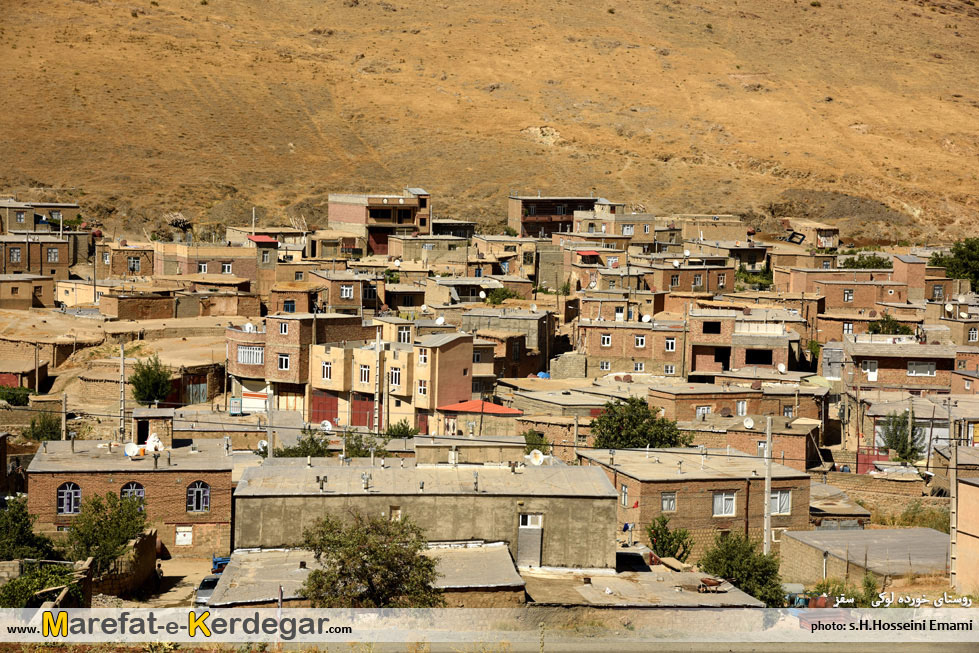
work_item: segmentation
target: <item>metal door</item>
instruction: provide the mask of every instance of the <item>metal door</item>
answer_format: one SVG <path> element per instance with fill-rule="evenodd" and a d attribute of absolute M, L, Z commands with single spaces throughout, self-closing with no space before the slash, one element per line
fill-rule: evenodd
<path fill-rule="evenodd" d="M 207 379 L 206 375 L 191 375 L 186 377 L 184 403 L 189 404 L 199 404 L 208 402 L 207 389 Z"/>
<path fill-rule="evenodd" d="M 542 515 L 538 513 L 520 513 L 519 518 L 519 523 L 517 545 L 517 567 L 537 567 L 541 566 L 542 548 Z"/>
<path fill-rule="evenodd" d="M 310 421 L 318 424 L 324 420 L 328 420 L 335 425 L 338 415 L 338 395 L 332 392 L 314 389 L 311 394 Z"/>

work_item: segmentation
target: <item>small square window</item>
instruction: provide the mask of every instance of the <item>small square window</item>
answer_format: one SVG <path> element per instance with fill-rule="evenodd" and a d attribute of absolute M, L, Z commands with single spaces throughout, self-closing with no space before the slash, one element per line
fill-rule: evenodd
<path fill-rule="evenodd" d="M 610 361 L 600 361 L 599 365 L 599 369 L 602 371 L 609 371 L 610 369 Z"/>
<path fill-rule="evenodd" d="M 676 512 L 676 492 L 663 492 L 661 495 L 661 512 Z"/>
<path fill-rule="evenodd" d="M 278 364 L 278 370 L 284 371 L 288 371 L 290 368 L 290 355 L 280 353 L 277 358 Z"/>

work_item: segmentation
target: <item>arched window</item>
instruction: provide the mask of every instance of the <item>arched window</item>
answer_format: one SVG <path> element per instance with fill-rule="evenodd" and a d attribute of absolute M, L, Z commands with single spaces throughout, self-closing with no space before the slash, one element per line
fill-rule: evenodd
<path fill-rule="evenodd" d="M 81 498 L 81 491 L 79 486 L 72 482 L 67 482 L 59 486 L 57 492 L 57 514 L 71 515 L 78 514 L 80 510 Z"/>
<path fill-rule="evenodd" d="M 202 481 L 196 481 L 187 487 L 187 512 L 208 512 L 210 501 L 210 489 L 208 484 Z"/>
<path fill-rule="evenodd" d="M 120 497 L 124 499 L 127 498 L 132 498 L 145 499 L 145 491 L 144 486 L 137 482 L 127 482 L 122 487 L 120 493 Z"/>

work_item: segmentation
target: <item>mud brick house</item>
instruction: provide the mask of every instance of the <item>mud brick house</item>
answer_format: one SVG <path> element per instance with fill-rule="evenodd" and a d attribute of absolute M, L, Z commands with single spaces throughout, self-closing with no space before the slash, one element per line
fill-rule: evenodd
<path fill-rule="evenodd" d="M 574 291 L 597 289 L 600 281 L 599 272 L 606 269 L 616 269 L 621 266 L 626 266 L 628 255 L 625 249 L 611 245 L 603 245 L 587 243 L 573 243 L 562 248 L 563 260 L 563 277 L 567 279 L 570 286 Z"/>
<path fill-rule="evenodd" d="M 485 348 L 485 343 L 492 343 L 492 349 L 489 356 L 484 356 L 485 349 L 478 349 L 474 344 L 474 377 L 488 377 L 492 372 L 493 378 L 520 377 L 526 377 L 540 371 L 542 364 L 539 350 L 527 348 L 525 333 L 492 329 L 477 329 L 476 334 Z M 474 392 L 477 392 L 476 379 L 474 378 Z"/>
<path fill-rule="evenodd" d="M 538 276 L 547 278 L 544 261 L 540 258 L 544 252 L 557 252 L 557 248 L 545 239 L 499 235 L 480 234 L 473 237 L 472 242 L 477 262 L 494 261 L 493 273 L 504 273 L 534 279 Z M 555 287 L 561 284 L 551 284 Z"/>
<path fill-rule="evenodd" d="M 250 237 L 257 237 L 270 238 L 278 243 L 290 245 L 300 245 L 305 244 L 305 239 L 310 232 L 292 227 L 282 226 L 256 227 L 244 226 L 228 226 L 226 230 L 225 240 L 234 245 L 255 246 L 256 240 Z"/>
<path fill-rule="evenodd" d="M 0 274 L 31 274 L 49 276 L 56 280 L 68 279 L 68 269 L 70 264 L 67 241 L 51 235 L 32 235 L 9 234 L 0 236 Z"/>
<path fill-rule="evenodd" d="M 321 311 L 348 314 L 362 314 L 366 311 L 375 312 L 381 308 L 378 293 L 378 276 L 372 273 L 357 272 L 349 270 L 336 272 L 320 270 L 309 274 L 309 280 L 323 286 L 319 293 L 318 303 Z"/>
<path fill-rule="evenodd" d="M 11 387 L 23 387 L 37 390 L 48 377 L 48 360 L 38 360 L 36 365 L 34 359 L 18 359 L 2 358 L 0 362 L 0 386 Z"/>
<path fill-rule="evenodd" d="M 579 319 L 576 338 L 576 350 L 586 357 L 586 375 L 592 376 L 613 373 L 641 373 L 665 376 L 678 376 L 682 374 L 685 331 L 681 322 L 599 321 L 588 319 Z"/>
<path fill-rule="evenodd" d="M 618 532 L 631 523 L 639 541 L 649 545 L 645 528 L 660 515 L 670 516 L 670 528 L 686 528 L 693 537 L 694 547 L 689 562 L 696 562 L 719 534 L 738 533 L 757 539 L 763 537 L 765 501 L 769 501 L 772 507 L 773 549 L 777 551 L 782 533 L 787 530 L 807 530 L 809 526 L 809 497 L 811 480 L 808 474 L 779 464 L 772 464 L 772 496 L 765 498 L 765 459 L 725 449 L 678 448 L 668 449 L 599 451 L 595 450 L 578 450 L 578 457 L 583 467 L 599 466 L 619 493 L 617 514 Z"/>
<path fill-rule="evenodd" d="M 421 307 L 425 305 L 425 298 L 426 290 L 424 285 L 413 283 L 388 283 L 382 282 L 378 285 L 383 289 L 382 306 L 386 305 L 390 310 L 402 313 L 408 313 L 419 311 Z"/>
<path fill-rule="evenodd" d="M 871 323 L 878 321 L 886 314 L 891 312 L 880 307 L 876 309 L 841 309 L 823 312 L 817 315 L 815 324 L 816 330 L 813 339 L 821 342 L 842 341 L 845 336 L 867 334 Z M 922 318 L 892 314 L 895 320 L 915 331 L 922 325 Z"/>
<path fill-rule="evenodd" d="M 485 330 L 519 333 L 524 335 L 526 348 L 521 354 L 529 356 L 528 352 L 535 350 L 540 353 L 542 370 L 553 353 L 553 344 L 556 336 L 557 318 L 553 313 L 546 311 L 536 311 L 507 308 L 478 308 L 464 312 L 461 321 L 461 329 L 469 333 L 474 333 Z"/>
<path fill-rule="evenodd" d="M 504 288 L 503 284 L 497 280 L 486 277 L 427 277 L 425 281 L 425 302 L 428 306 L 447 305 L 462 303 L 483 303 L 487 295 L 493 290 Z M 483 293 L 482 298 L 479 293 Z"/>
<path fill-rule="evenodd" d="M 907 303 L 907 284 L 895 281 L 859 281 L 819 280 L 814 283 L 815 291 L 824 297 L 824 306 L 827 311 L 840 310 L 880 310 L 879 302 Z"/>
<path fill-rule="evenodd" d="M 544 237 L 556 232 L 573 232 L 575 212 L 581 211 L 592 212 L 599 216 L 614 214 L 624 212 L 626 206 L 622 203 L 616 203 L 600 197 L 548 196 L 533 196 L 512 195 L 508 196 L 507 214 L 507 225 L 520 236 Z"/>
<path fill-rule="evenodd" d="M 308 468 L 305 460 L 275 458 L 245 470 L 235 492 L 235 548 L 273 548 L 295 546 L 303 531 L 326 513 L 348 521 L 353 511 L 395 519 L 409 518 L 422 529 L 430 540 L 444 543 L 481 541 L 506 542 L 518 567 L 614 568 L 615 561 L 615 491 L 600 469 L 561 465 L 527 466 L 515 472 L 505 466 L 472 465 L 341 466 L 316 458 Z"/>
<path fill-rule="evenodd" d="M 318 307 L 318 298 L 321 292 L 326 288 L 326 284 L 313 281 L 282 281 L 274 284 L 270 291 L 267 307 L 270 314 L 285 313 L 311 313 L 316 311 Z"/>
<path fill-rule="evenodd" d="M 433 425 L 436 435 L 479 437 L 484 435 L 491 437 L 515 436 L 519 433 L 516 419 L 524 414 L 520 410 L 477 399 L 439 406 L 436 410 L 436 419 Z"/>
<path fill-rule="evenodd" d="M 825 429 L 829 389 L 821 386 L 782 384 L 756 384 L 750 387 L 730 384 L 684 383 L 668 383 L 650 384 L 646 401 L 652 409 L 658 409 L 665 418 L 682 421 L 697 420 L 712 415 L 735 417 L 766 415 L 775 415 L 787 418 L 803 418 L 819 421 Z"/>
<path fill-rule="evenodd" d="M 837 227 L 811 220 L 800 218 L 788 218 L 783 221 L 786 225 L 786 229 L 790 232 L 789 238 L 790 242 L 800 244 L 810 248 L 821 249 L 835 249 L 839 247 L 839 228 Z"/>
<path fill-rule="evenodd" d="M 685 262 L 677 266 L 672 264 L 658 263 L 650 265 L 645 277 L 648 288 L 653 291 L 709 292 L 716 293 L 725 292 L 734 288 L 735 268 L 729 265 L 720 266 L 699 264 L 692 262 Z"/>
<path fill-rule="evenodd" d="M 154 293 L 104 293 L 99 300 L 99 312 L 109 318 L 119 320 L 136 320 L 163 319 L 176 317 L 176 299 L 172 294 Z"/>
<path fill-rule="evenodd" d="M 782 369 L 791 368 L 800 356 L 800 335 L 789 330 L 784 322 L 768 320 L 768 316 L 721 309 L 694 309 L 689 312 L 686 343 L 684 372 L 694 381 L 711 382 L 715 373 L 748 366 Z"/>
<path fill-rule="evenodd" d="M 763 456 L 766 449 L 766 414 L 750 414 L 751 422 L 742 416 L 726 417 L 714 413 L 692 421 L 678 422 L 680 430 L 693 436 L 692 445 L 713 448 L 729 448 L 750 455 Z M 821 464 L 818 448 L 821 435 L 821 421 L 804 417 L 796 418 L 772 417 L 772 455 L 775 462 L 803 472 Z"/>
<path fill-rule="evenodd" d="M 844 357 L 853 363 L 844 373 L 844 381 L 849 388 L 858 388 L 862 391 L 877 390 L 898 390 L 905 389 L 916 394 L 948 393 L 951 387 L 952 373 L 955 368 L 956 346 L 920 344 L 911 336 L 876 335 L 866 334 L 844 337 L 843 344 Z"/>
<path fill-rule="evenodd" d="M 666 291 L 657 292 L 643 291 L 634 292 L 621 289 L 613 290 L 591 290 L 584 292 L 580 299 L 580 317 L 584 319 L 622 322 L 627 321 L 640 321 L 645 314 L 652 316 L 665 310 Z"/>
<path fill-rule="evenodd" d="M 256 239 L 253 246 L 213 244 L 209 243 L 154 243 L 154 260 L 153 275 L 165 277 L 172 275 L 201 275 L 205 277 L 236 277 L 250 282 L 250 287 L 240 288 L 266 296 L 275 280 L 277 241 L 267 237 L 252 236 L 248 239 Z"/>
<path fill-rule="evenodd" d="M 683 240 L 747 240 L 747 227 L 738 216 L 730 215 L 690 214 L 672 214 L 665 220 L 680 229 Z"/>
<path fill-rule="evenodd" d="M 640 247 L 645 251 L 651 248 L 656 239 L 657 227 L 661 220 L 651 213 L 626 213 L 625 211 L 613 212 L 601 210 L 593 211 L 575 211 L 574 218 L 574 233 L 579 234 L 586 234 L 593 235 L 598 234 L 622 236 L 628 239 L 628 244 Z"/>
<path fill-rule="evenodd" d="M 310 423 L 328 420 L 337 425 L 383 430 L 390 425 L 405 419 L 422 433 L 431 433 L 436 426 L 434 418 L 437 407 L 464 402 L 471 399 L 473 358 L 472 335 L 453 333 L 425 336 L 408 340 L 384 340 L 383 327 L 378 327 L 382 332 L 382 340 L 356 340 L 311 346 L 309 350 L 310 362 Z"/>
<path fill-rule="evenodd" d="M 356 236 L 348 232 L 336 230 L 317 230 L 307 235 L 305 258 L 319 261 L 331 267 L 339 263 L 338 269 L 344 269 L 344 262 L 348 259 L 355 259 L 363 256 L 366 248 L 366 238 Z"/>
<path fill-rule="evenodd" d="M 50 276 L 18 273 L 16 274 L 0 274 L 0 308 L 7 309 L 49 308 L 54 306 L 54 278 Z"/>
<path fill-rule="evenodd" d="M 17 230 L 27 231 L 59 229 L 64 221 L 75 220 L 80 217 L 80 208 L 78 204 L 72 203 L 42 202 L 19 202 L 12 198 L 1 198 L 0 203 L 0 233 L 10 233 Z"/>
<path fill-rule="evenodd" d="M 753 271 L 762 270 L 766 266 L 771 245 L 754 241 L 749 238 L 732 240 L 715 240 L 699 238 L 686 241 L 684 246 L 692 252 L 692 257 L 698 254 L 719 255 L 726 257 L 733 265 L 734 269 L 744 268 Z"/>
<path fill-rule="evenodd" d="M 361 317 L 335 314 L 284 313 L 265 318 L 264 325 L 247 324 L 241 327 L 231 326 L 226 331 L 228 347 L 228 369 L 232 382 L 232 396 L 242 398 L 242 409 L 244 413 L 266 412 L 270 407 L 274 410 L 297 410 L 305 413 L 307 389 L 310 375 L 310 345 L 322 342 L 336 342 L 362 339 L 375 331 L 370 327 L 365 327 Z"/>
<path fill-rule="evenodd" d="M 230 551 L 232 474 L 233 462 L 230 449 L 223 440 L 199 440 L 190 445 L 159 452 L 159 457 L 148 454 L 131 458 L 124 455 L 123 447 L 116 443 L 82 440 L 45 442 L 28 466 L 28 510 L 37 517 L 36 528 L 47 535 L 68 529 L 87 498 L 108 493 L 143 498 L 149 524 L 156 529 L 166 551 L 176 557 L 208 557 L 214 554 L 226 554 Z"/>
<path fill-rule="evenodd" d="M 422 188 L 406 188 L 401 195 L 389 194 L 346 194 L 332 193 L 327 196 L 330 227 L 366 238 L 367 254 L 388 255 L 389 236 L 398 235 L 429 234 L 431 227 L 431 195 Z"/>
<path fill-rule="evenodd" d="M 136 243 L 103 241 L 96 244 L 96 278 L 101 279 L 111 278 L 118 279 L 137 277 L 148 277 L 153 275 L 155 250 L 153 243 Z"/>
<path fill-rule="evenodd" d="M 393 235 L 389 237 L 387 256 L 395 259 L 410 260 L 436 263 L 463 263 L 467 260 L 468 242 L 465 238 L 448 235 L 414 235 Z"/>

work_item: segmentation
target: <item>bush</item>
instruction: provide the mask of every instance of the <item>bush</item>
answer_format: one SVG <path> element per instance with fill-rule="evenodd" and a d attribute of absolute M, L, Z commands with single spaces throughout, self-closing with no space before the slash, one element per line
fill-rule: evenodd
<path fill-rule="evenodd" d="M 419 430 L 411 425 L 406 418 L 394 424 L 389 425 L 386 432 L 386 436 L 389 438 L 408 438 L 413 437 L 419 434 Z"/>
<path fill-rule="evenodd" d="M 93 572 L 97 575 L 107 571 L 115 559 L 122 553 L 127 542 L 142 533 L 146 525 L 146 516 L 142 500 L 134 497 L 121 498 L 117 493 L 109 492 L 105 496 L 95 495 L 83 502 L 80 512 L 72 521 L 66 541 L 68 552 L 73 560 L 82 560 L 93 557 Z"/>
<path fill-rule="evenodd" d="M 493 288 L 487 295 L 487 301 L 492 305 L 500 305 L 507 299 L 516 298 L 520 296 L 516 293 L 508 288 Z"/>
<path fill-rule="evenodd" d="M 909 410 L 902 413 L 892 413 L 886 417 L 880 437 L 884 447 L 893 453 L 895 458 L 899 461 L 909 463 L 914 463 L 920 458 L 924 449 L 924 433 L 922 428 L 914 423 L 913 411 L 909 416 Z M 909 419 L 913 426 L 909 429 Z"/>
<path fill-rule="evenodd" d="M 329 441 L 327 437 L 318 432 L 311 429 L 304 429 L 298 438 L 295 445 L 275 448 L 275 457 L 329 457 L 333 455 L 329 448 Z M 268 456 L 268 447 L 255 451 L 263 458 Z"/>
<path fill-rule="evenodd" d="M 519 235 L 517 231 L 513 228 L 509 226 L 505 226 L 503 229 L 503 235 L 514 237 Z"/>
<path fill-rule="evenodd" d="M 21 387 L 16 387 L 0 386 L 0 400 L 6 401 L 10 406 L 27 406 L 29 403 L 29 396 L 35 393 L 32 389 Z"/>
<path fill-rule="evenodd" d="M 727 580 L 746 593 L 765 603 L 767 607 L 784 607 L 784 595 L 779 574 L 779 565 L 777 556 L 771 554 L 766 555 L 758 551 L 757 543 L 742 535 L 731 534 L 726 537 L 718 535 L 713 546 L 704 555 L 698 563 L 699 568 L 704 572 Z"/>
<path fill-rule="evenodd" d="M 620 449 L 646 447 L 676 447 L 689 445 L 693 436 L 682 434 L 679 430 L 675 421 L 655 416 L 644 399 L 630 396 L 625 402 L 618 400 L 606 403 L 603 412 L 592 422 L 592 433 L 595 437 L 594 447 L 599 448 Z"/>
<path fill-rule="evenodd" d="M 672 557 L 685 563 L 693 549 L 693 539 L 688 530 L 680 528 L 671 530 L 668 526 L 669 517 L 660 514 L 647 528 L 647 533 L 652 551 L 659 557 Z"/>
<path fill-rule="evenodd" d="M 535 449 L 539 450 L 544 454 L 549 454 L 551 450 L 551 445 L 542 434 L 534 430 L 531 429 L 526 431 L 522 434 L 526 444 L 524 453 L 529 454 Z"/>
<path fill-rule="evenodd" d="M 345 456 L 349 458 L 365 458 L 371 456 L 371 449 L 373 448 L 375 456 L 388 456 L 389 452 L 385 448 L 390 438 L 386 437 L 375 437 L 372 435 L 356 432 L 347 432 L 343 437 L 344 442 Z"/>
<path fill-rule="evenodd" d="M 135 363 L 134 371 L 129 380 L 133 387 L 133 395 L 137 402 L 144 405 L 165 400 L 170 393 L 172 388 L 171 373 L 170 369 L 162 364 L 157 355 L 156 354 L 145 360 L 139 360 Z"/>
<path fill-rule="evenodd" d="M 28 513 L 26 496 L 7 499 L 6 507 L 0 513 L 0 560 L 14 560 L 23 558 L 44 559 L 58 559 L 53 542 L 47 537 L 34 532 L 33 527 L 37 517 Z"/>
<path fill-rule="evenodd" d="M 839 267 L 843 269 L 893 269 L 893 261 L 888 257 L 875 254 L 865 254 L 861 253 L 854 257 L 840 260 Z"/>
<path fill-rule="evenodd" d="M 56 414 L 48 412 L 43 412 L 31 418 L 31 423 L 21 434 L 28 439 L 39 441 L 52 440 L 60 440 L 62 435 L 61 420 Z"/>
<path fill-rule="evenodd" d="M 871 322 L 868 326 L 868 333 L 873 334 L 908 335 L 913 335 L 914 331 L 908 326 L 899 322 L 889 314 L 885 314 L 881 319 Z"/>
<path fill-rule="evenodd" d="M 571 293 L 571 286 L 570 281 L 567 281 L 561 285 L 559 289 L 559 293 L 563 296 L 569 296 Z"/>
<path fill-rule="evenodd" d="M 44 589 L 67 586 L 70 594 L 80 604 L 83 597 L 82 591 L 75 578 L 73 567 L 65 565 L 39 564 L 35 563 L 27 566 L 23 574 L 17 578 L 10 581 L 0 587 L 0 608 L 37 608 L 45 601 L 54 597 L 47 595 L 36 596 L 36 593 Z"/>

